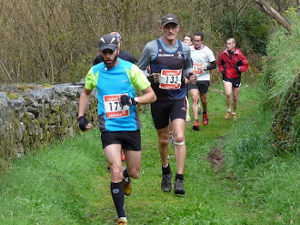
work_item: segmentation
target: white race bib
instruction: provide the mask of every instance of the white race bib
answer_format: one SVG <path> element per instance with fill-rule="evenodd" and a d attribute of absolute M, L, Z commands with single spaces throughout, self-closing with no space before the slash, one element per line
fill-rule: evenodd
<path fill-rule="evenodd" d="M 121 94 L 117 94 L 113 95 L 107 95 L 103 96 L 104 98 L 104 104 L 105 112 L 107 119 L 118 118 L 129 116 L 129 106 L 126 105 L 126 106 L 121 107 L 120 104 L 120 98 Z"/>
<path fill-rule="evenodd" d="M 181 85 L 182 70 L 170 70 L 164 69 L 162 70 L 161 71 L 160 83 L 159 87 L 162 89 L 179 89 Z"/>

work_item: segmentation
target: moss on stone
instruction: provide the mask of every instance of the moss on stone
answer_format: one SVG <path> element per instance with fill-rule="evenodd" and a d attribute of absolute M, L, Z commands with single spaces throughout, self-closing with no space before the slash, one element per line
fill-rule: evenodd
<path fill-rule="evenodd" d="M 19 98 L 21 96 L 16 93 L 13 93 L 9 92 L 8 91 L 7 96 L 10 100 L 15 100 Z"/>

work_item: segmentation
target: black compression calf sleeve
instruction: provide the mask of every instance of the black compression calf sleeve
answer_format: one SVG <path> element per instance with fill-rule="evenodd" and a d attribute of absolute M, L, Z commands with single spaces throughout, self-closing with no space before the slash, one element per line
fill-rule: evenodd
<path fill-rule="evenodd" d="M 121 217 L 126 217 L 125 213 L 124 204 L 124 194 L 122 184 L 121 182 L 117 183 L 115 183 L 111 182 L 111 193 L 114 203 L 119 219 Z"/>
<path fill-rule="evenodd" d="M 123 171 L 123 177 L 125 178 L 129 177 L 128 172 L 126 167 Z"/>

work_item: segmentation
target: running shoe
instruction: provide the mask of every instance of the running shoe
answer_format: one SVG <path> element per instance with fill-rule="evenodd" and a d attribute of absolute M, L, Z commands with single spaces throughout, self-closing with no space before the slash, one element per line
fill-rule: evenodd
<path fill-rule="evenodd" d="M 186 118 L 186 123 L 190 123 L 191 121 L 191 119 L 189 115 L 187 115 Z"/>
<path fill-rule="evenodd" d="M 122 183 L 124 195 L 128 196 L 131 195 L 132 189 L 132 187 L 131 182 L 129 177 L 124 178 L 126 177 L 124 177 L 122 181 Z"/>
<path fill-rule="evenodd" d="M 121 149 L 121 160 L 124 161 L 125 161 L 126 157 L 125 159 L 125 155 L 123 149 Z"/>
<path fill-rule="evenodd" d="M 200 130 L 199 126 L 199 122 L 197 121 L 195 121 L 193 127 L 191 128 L 195 131 L 199 131 Z"/>
<path fill-rule="evenodd" d="M 237 117 L 236 113 L 234 114 L 232 114 L 232 119 L 235 120 L 237 119 Z"/>
<path fill-rule="evenodd" d="M 202 122 L 205 127 L 208 123 L 208 115 L 207 111 L 205 115 L 204 113 L 203 116 Z"/>
<path fill-rule="evenodd" d="M 119 218 L 118 221 L 118 225 L 127 225 L 127 221 L 126 218 Z"/>
<path fill-rule="evenodd" d="M 231 112 L 229 112 L 227 111 L 224 117 L 225 120 L 228 120 L 230 118 Z"/>
<path fill-rule="evenodd" d="M 172 172 L 169 173 L 171 174 L 162 174 L 162 178 L 161 187 L 164 193 L 165 192 L 170 192 L 172 187 L 171 181 L 172 177 Z"/>
<path fill-rule="evenodd" d="M 174 185 L 174 193 L 180 195 L 184 195 L 185 193 L 184 185 L 184 181 L 180 179 L 176 179 Z"/>

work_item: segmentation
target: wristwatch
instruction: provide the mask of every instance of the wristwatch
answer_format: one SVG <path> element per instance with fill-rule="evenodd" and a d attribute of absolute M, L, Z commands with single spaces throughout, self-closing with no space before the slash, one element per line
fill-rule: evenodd
<path fill-rule="evenodd" d="M 134 101 L 137 103 L 139 103 L 139 98 L 138 97 L 134 97 Z"/>

